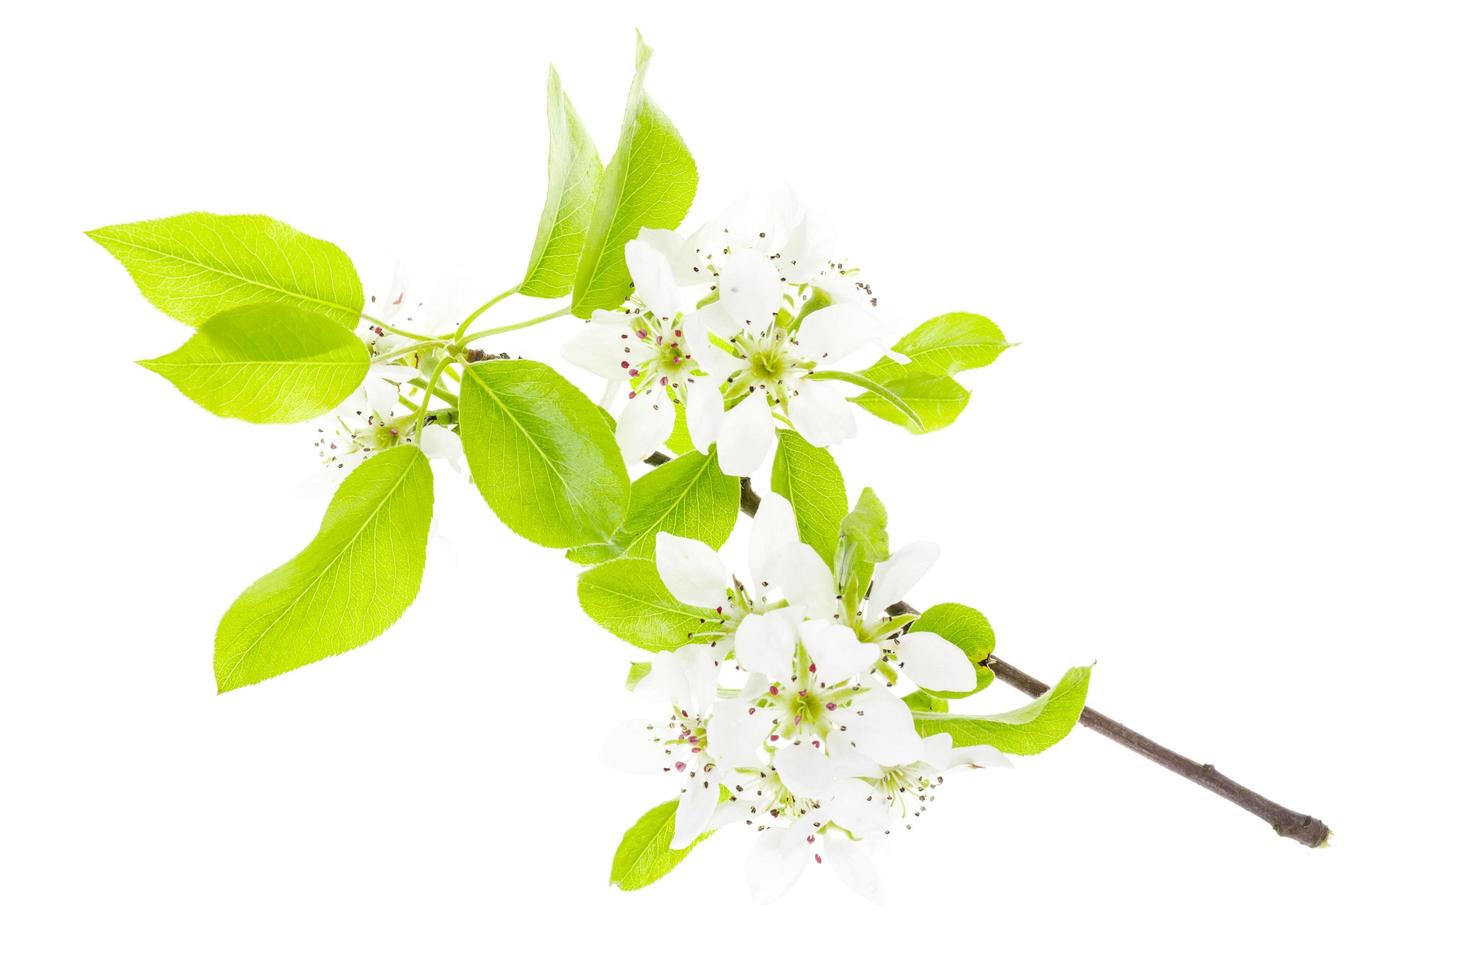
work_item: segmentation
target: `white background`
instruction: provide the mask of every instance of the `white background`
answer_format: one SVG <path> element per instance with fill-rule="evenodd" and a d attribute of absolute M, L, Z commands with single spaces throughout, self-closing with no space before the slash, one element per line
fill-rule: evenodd
<path fill-rule="evenodd" d="M 5 632 L 0 694 L 0 974 L 16 977 L 454 977 L 598 970 L 604 975 L 1075 975 L 1099 967 L 1111 976 L 1459 975 L 1473 922 L 1477 544 L 1477 33 L 1464 5 L 848 5 L 400 4 L 295 3 L 40 5 L 9 11 L 3 75 L 5 316 L 11 388 L 5 419 Z M 240 589 L 308 541 L 327 500 L 303 429 L 259 430 L 210 417 L 131 361 L 173 349 L 185 330 L 149 307 L 83 229 L 186 211 L 266 212 L 347 248 L 373 291 L 397 256 L 426 290 L 457 280 L 488 296 L 520 277 L 543 193 L 545 64 L 553 59 L 602 148 L 614 145 L 637 25 L 657 48 L 649 88 L 684 132 L 702 171 L 696 218 L 779 178 L 834 216 L 855 259 L 903 326 L 954 308 L 987 312 L 1021 345 L 973 377 L 973 403 L 954 429 L 917 439 L 872 421 L 839 454 L 854 490 L 871 483 L 890 506 L 896 540 L 939 539 L 946 553 L 914 599 L 978 604 L 996 624 L 1002 656 L 1043 677 L 1096 660 L 1091 704 L 1335 827 L 1334 847 L 1308 852 L 1222 801 L 1085 731 L 1015 769 L 953 776 L 931 814 L 884 853 L 891 903 L 880 912 L 816 869 L 779 906 L 754 907 L 743 885 L 744 832 L 718 836 L 657 887 L 629 896 L 606 886 L 610 854 L 626 826 L 669 788 L 594 766 L 593 746 L 609 723 L 639 708 L 621 688 L 625 649 L 578 613 L 570 564 L 505 532 L 466 484 L 439 472 L 437 532 L 421 597 L 400 625 L 369 647 L 230 696 L 215 696 L 210 650 L 216 619 Z M 548 357 L 572 320 L 508 340 L 513 352 Z M 1020 702 L 1005 686 L 983 697 L 989 710 Z"/>

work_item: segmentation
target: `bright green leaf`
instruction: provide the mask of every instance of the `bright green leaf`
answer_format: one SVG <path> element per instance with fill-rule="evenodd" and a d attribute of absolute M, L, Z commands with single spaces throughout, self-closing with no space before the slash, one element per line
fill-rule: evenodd
<path fill-rule="evenodd" d="M 364 301 L 361 284 L 352 262 L 341 249 L 264 215 L 219 215 L 206 212 L 193 212 L 173 217 L 105 227 L 87 233 L 111 253 L 125 266 L 146 299 L 166 314 L 197 327 L 224 310 L 260 303 L 276 303 L 315 312 L 346 328 L 358 324 Z"/>
<path fill-rule="evenodd" d="M 949 701 L 939 695 L 922 689 L 918 689 L 900 699 L 914 712 L 939 713 L 947 712 L 949 708 Z"/>
<path fill-rule="evenodd" d="M 970 393 L 952 378 L 933 373 L 916 365 L 903 365 L 885 357 L 860 374 L 891 394 L 887 399 L 872 391 L 865 391 L 849 400 L 878 417 L 916 433 L 932 432 L 950 425 L 961 413 L 969 401 Z M 899 410 L 899 403 L 906 405 L 913 413 L 913 418 Z"/>
<path fill-rule="evenodd" d="M 696 539 L 717 550 L 728 538 L 739 514 L 740 478 L 724 474 L 719 467 L 717 454 L 692 452 L 659 466 L 633 483 L 628 513 L 614 540 L 626 557 L 648 558 L 654 556 L 656 533 L 663 531 L 682 537 Z"/>
<path fill-rule="evenodd" d="M 810 377 L 816 380 L 840 380 L 865 389 L 864 394 L 852 398 L 855 402 L 864 397 L 872 398 L 888 408 L 903 426 L 915 432 L 929 431 L 924 420 L 909 401 L 893 387 L 875 379 L 869 372 L 850 372 L 831 370 L 810 371 Z M 894 419 L 887 415 L 881 417 Z"/>
<path fill-rule="evenodd" d="M 958 747 L 987 744 L 1007 753 L 1022 755 L 1037 754 L 1061 740 L 1074 728 L 1084 707 L 1090 678 L 1091 667 L 1077 667 L 1069 670 L 1051 690 L 1028 704 L 1009 712 L 987 716 L 952 715 L 930 712 L 916 712 L 914 716 L 917 730 L 923 737 L 943 732 L 951 735 L 953 744 Z"/>
<path fill-rule="evenodd" d="M 578 262 L 595 207 L 602 169 L 599 153 L 562 88 L 558 74 L 552 66 L 549 72 L 547 94 L 547 110 L 549 137 L 547 194 L 525 278 L 519 291 L 528 296 L 550 298 L 565 296 L 572 291 Z"/>
<path fill-rule="evenodd" d="M 665 444 L 675 454 L 681 456 L 696 450 L 686 421 L 686 406 L 681 402 L 674 402 L 675 418 L 673 429 Z"/>
<path fill-rule="evenodd" d="M 595 210 L 585 240 L 575 278 L 572 314 L 588 318 L 595 309 L 616 309 L 629 297 L 632 285 L 625 258 L 625 244 L 636 238 L 641 228 L 676 229 L 692 204 L 698 181 L 696 164 L 674 126 L 644 91 L 644 81 L 652 50 L 637 36 L 637 60 L 618 146 L 602 175 Z"/>
<path fill-rule="evenodd" d="M 840 532 L 843 537 L 853 542 L 862 558 L 872 563 L 883 561 L 889 556 L 889 543 L 887 531 L 887 514 L 882 502 L 871 488 L 864 487 L 853 510 L 844 517 L 840 526 Z"/>
<path fill-rule="evenodd" d="M 909 356 L 912 365 L 924 373 L 949 376 L 965 370 L 983 367 L 992 363 L 1000 353 L 1012 345 L 1008 343 L 999 328 L 987 317 L 972 313 L 954 312 L 932 318 L 907 334 L 894 345 L 893 349 Z"/>
<path fill-rule="evenodd" d="M 697 844 L 708 837 L 708 833 L 702 835 L 684 849 L 676 850 L 671 847 L 678 801 L 670 800 L 645 813 L 624 835 L 614 855 L 610 882 L 625 891 L 633 891 L 652 884 L 670 872 L 685 859 Z"/>
<path fill-rule="evenodd" d="M 365 378 L 369 365 L 368 349 L 354 334 L 315 312 L 274 304 L 262 304 L 221 312 L 207 321 L 175 352 L 139 363 L 167 379 L 191 400 L 217 415 L 259 423 L 298 423 L 322 415 L 344 401 Z"/>
<path fill-rule="evenodd" d="M 634 691 L 640 682 L 651 673 L 652 667 L 651 662 L 633 662 L 629 665 L 629 669 L 625 684 L 627 691 Z"/>
<path fill-rule="evenodd" d="M 626 510 L 630 486 L 618 446 L 598 407 L 562 376 L 543 363 L 523 360 L 488 360 L 467 366 L 459 396 L 460 432 L 470 472 L 489 506 L 512 530 L 534 542 L 548 547 L 567 547 L 608 540 L 621 523 Z"/>
<path fill-rule="evenodd" d="M 257 581 L 239 596 L 220 621 L 215 640 L 215 672 L 220 692 L 242 687 L 362 645 L 390 628 L 415 598 L 421 581 L 433 502 L 433 477 L 426 457 L 414 446 L 399 446 L 374 455 L 349 474 L 332 499 L 316 538 L 293 559 Z"/>
<path fill-rule="evenodd" d="M 927 608 L 910 627 L 910 632 L 926 632 L 938 634 L 965 652 L 975 668 L 977 679 L 975 687 L 971 691 L 957 692 L 936 691 L 932 693 L 943 699 L 954 699 L 967 697 L 984 689 L 994 680 L 993 672 L 981 663 L 991 655 L 995 648 L 995 634 L 987 618 L 974 608 L 959 603 L 941 603 Z"/>
<path fill-rule="evenodd" d="M 771 476 L 771 489 L 789 501 L 795 513 L 800 539 L 816 550 L 830 568 L 832 563 L 841 525 L 849 511 L 843 477 L 839 468 L 828 450 L 813 446 L 795 432 L 783 430 L 778 433 L 778 445 Z"/>
<path fill-rule="evenodd" d="M 697 639 L 695 635 L 716 624 L 716 612 L 686 605 L 674 598 L 663 584 L 654 563 L 644 559 L 622 558 L 589 568 L 578 578 L 578 596 L 582 609 L 597 623 L 626 642 L 653 652 L 674 650 Z"/>

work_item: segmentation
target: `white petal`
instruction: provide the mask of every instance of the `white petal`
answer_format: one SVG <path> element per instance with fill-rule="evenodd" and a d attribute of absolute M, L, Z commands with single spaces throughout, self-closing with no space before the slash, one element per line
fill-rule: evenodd
<path fill-rule="evenodd" d="M 861 896 L 876 904 L 883 905 L 883 886 L 874 864 L 866 849 L 867 845 L 862 842 L 853 841 L 831 833 L 824 840 L 825 860 L 848 886 Z"/>
<path fill-rule="evenodd" d="M 727 342 L 744 330 L 724 310 L 719 304 L 711 304 L 698 311 L 691 320 L 685 319 L 685 338 L 690 351 L 703 370 L 719 379 L 724 379 L 744 366 L 743 361 L 711 342 L 711 335 Z"/>
<path fill-rule="evenodd" d="M 851 628 L 837 623 L 821 620 L 809 620 L 802 623 L 799 630 L 804 648 L 817 667 L 819 679 L 829 684 L 841 682 L 847 678 L 867 671 L 879 657 L 880 651 L 876 645 L 860 641 Z M 852 723 L 851 716 L 848 721 L 851 733 Z"/>
<path fill-rule="evenodd" d="M 650 671 L 633 688 L 634 693 L 655 698 L 668 706 L 680 706 L 687 709 L 691 700 L 689 681 L 682 659 L 672 652 L 660 652 L 653 655 Z"/>
<path fill-rule="evenodd" d="M 834 774 L 832 762 L 824 754 L 807 743 L 799 745 L 789 742 L 780 746 L 774 754 L 773 763 L 781 780 L 794 795 L 804 799 L 825 800 L 831 796 Z"/>
<path fill-rule="evenodd" d="M 386 293 L 382 302 L 380 318 L 387 321 L 393 320 L 404 311 L 408 278 L 403 266 L 398 260 L 394 265 L 390 289 Z"/>
<path fill-rule="evenodd" d="M 788 677 L 793 669 L 797 635 L 794 619 L 784 609 L 766 613 L 747 615 L 740 623 L 735 636 L 736 659 L 743 669 L 772 678 Z"/>
<path fill-rule="evenodd" d="M 831 368 L 859 349 L 877 341 L 879 330 L 878 318 L 871 307 L 863 304 L 834 304 L 813 312 L 804 318 L 797 332 L 797 351 L 805 358 L 816 361 L 821 368 Z"/>
<path fill-rule="evenodd" d="M 835 739 L 829 746 L 829 754 L 834 763 L 835 775 L 838 779 L 853 777 L 871 778 L 876 779 L 882 777 L 883 771 L 879 765 L 840 739 Z"/>
<path fill-rule="evenodd" d="M 675 654 L 683 668 L 690 693 L 692 706 L 696 713 L 702 714 L 707 712 L 716 699 L 717 693 L 718 664 L 716 654 L 707 644 L 691 644 L 680 648 Z"/>
<path fill-rule="evenodd" d="M 830 620 L 837 610 L 837 589 L 831 570 L 812 547 L 798 541 L 789 546 L 787 557 L 778 574 L 785 597 L 790 604 L 801 609 L 809 616 L 817 619 Z"/>
<path fill-rule="evenodd" d="M 618 418 L 615 437 L 626 463 L 632 465 L 646 458 L 664 442 L 672 432 L 675 418 L 675 409 L 665 386 L 654 386 L 650 391 L 629 399 Z"/>
<path fill-rule="evenodd" d="M 669 763 L 670 758 L 665 752 L 660 739 L 655 733 L 650 723 L 633 720 L 618 726 L 610 733 L 603 747 L 603 756 L 606 764 L 621 771 L 638 774 L 649 774 L 661 772 Z"/>
<path fill-rule="evenodd" d="M 749 395 L 738 405 L 725 412 L 716 440 L 721 470 L 730 476 L 749 476 L 762 464 L 774 441 L 774 422 L 766 395 L 761 391 Z"/>
<path fill-rule="evenodd" d="M 809 282 L 821 274 L 826 265 L 828 231 L 821 220 L 812 211 L 803 214 L 797 223 L 786 236 L 786 243 L 777 262 L 783 276 L 788 282 L 797 284 Z"/>
<path fill-rule="evenodd" d="M 612 325 L 592 324 L 570 338 L 561 348 L 561 354 L 565 359 L 579 367 L 610 380 L 622 380 L 629 377 L 627 368 L 621 367 L 624 361 L 631 362 L 632 354 L 625 349 L 630 346 L 630 340 L 621 339 L 626 328 Z"/>
<path fill-rule="evenodd" d="M 396 384 L 406 383 L 420 376 L 421 372 L 417 368 L 408 365 L 388 364 L 379 364 L 372 367 L 369 373 L 371 378 L 376 378 Z"/>
<path fill-rule="evenodd" d="M 661 319 L 670 321 L 677 310 L 679 301 L 678 290 L 672 268 L 664 254 L 652 245 L 639 239 L 628 241 L 625 247 L 626 263 L 638 296 L 649 309 Z"/>
<path fill-rule="evenodd" d="M 388 421 L 396 415 L 400 407 L 399 390 L 396 385 L 375 377 L 370 377 L 365 381 L 364 392 L 371 410 L 383 421 Z"/>
<path fill-rule="evenodd" d="M 706 732 L 708 750 L 722 769 L 729 770 L 745 767 L 755 767 L 758 763 L 758 751 L 769 734 L 776 716 L 772 711 L 752 708 L 749 699 L 737 697 L 720 701 L 713 710 Z"/>
<path fill-rule="evenodd" d="M 885 792 L 873 784 L 861 779 L 838 779 L 833 788 L 831 799 L 827 806 L 828 815 L 832 821 L 858 835 L 878 834 L 891 826 L 895 817 L 886 800 Z"/>
<path fill-rule="evenodd" d="M 798 384 L 799 393 L 790 399 L 787 407 L 788 417 L 799 434 L 810 444 L 820 447 L 833 446 L 857 435 L 857 425 L 849 403 L 838 385 L 822 381 L 803 381 Z"/>
<path fill-rule="evenodd" d="M 694 267 L 700 264 L 685 238 L 673 230 L 644 228 L 639 231 L 637 240 L 649 245 L 661 252 L 671 267 L 675 281 L 679 286 L 692 285 L 710 280 L 709 272 L 701 267 L 698 271 Z"/>
<path fill-rule="evenodd" d="M 901 661 L 900 667 L 910 679 L 920 686 L 934 691 L 972 691 L 976 685 L 976 673 L 969 658 L 961 649 L 937 634 L 925 632 L 909 632 L 899 640 L 897 652 Z"/>
<path fill-rule="evenodd" d="M 727 571 L 720 557 L 711 549 L 701 542 L 659 531 L 655 543 L 655 557 L 660 578 L 673 596 L 685 604 L 707 608 L 721 608 L 727 600 Z"/>
<path fill-rule="evenodd" d="M 932 542 L 920 541 L 911 544 L 897 551 L 876 567 L 868 606 L 871 619 L 881 617 L 887 607 L 903 599 L 909 590 L 915 586 L 939 557 L 939 547 Z"/>
<path fill-rule="evenodd" d="M 797 525 L 793 508 L 786 498 L 776 493 L 770 493 L 763 498 L 754 516 L 749 542 L 749 562 L 751 574 L 751 585 L 758 597 L 781 585 L 781 570 L 791 558 L 791 549 L 798 541 Z"/>
<path fill-rule="evenodd" d="M 686 421 L 691 441 L 699 451 L 706 452 L 717 438 L 724 417 L 723 398 L 717 385 L 707 378 L 699 378 L 686 387 Z"/>
<path fill-rule="evenodd" d="M 954 749 L 951 754 L 951 766 L 968 766 L 980 768 L 1014 768 L 1010 759 L 994 746 L 978 745 Z"/>
<path fill-rule="evenodd" d="M 428 457 L 446 459 L 456 468 L 463 457 L 461 439 L 444 426 L 438 425 L 427 425 L 421 432 L 421 448 Z"/>
<path fill-rule="evenodd" d="M 762 253 L 749 249 L 738 249 L 728 256 L 720 276 L 720 303 L 726 312 L 739 323 L 758 331 L 770 323 L 781 304 L 783 285 L 775 266 Z"/>
<path fill-rule="evenodd" d="M 791 887 L 804 871 L 810 855 L 810 847 L 806 839 L 811 827 L 805 823 L 799 823 L 785 829 L 777 828 L 762 832 L 746 859 L 746 877 L 755 900 L 762 904 L 774 901 L 782 896 Z"/>
<path fill-rule="evenodd" d="M 697 837 L 708 829 L 715 812 L 719 797 L 719 782 L 716 774 L 704 773 L 702 769 L 690 770 L 692 777 L 685 780 L 685 788 L 680 796 L 675 818 L 674 834 L 670 847 L 676 850 L 684 849 L 694 842 Z"/>
<path fill-rule="evenodd" d="M 921 739 L 922 750 L 921 759 L 925 764 L 938 771 L 945 771 L 953 767 L 953 753 L 951 736 L 947 733 L 942 732 Z"/>
<path fill-rule="evenodd" d="M 920 738 L 915 729 L 909 708 L 893 694 L 881 689 L 872 689 L 854 698 L 848 707 L 839 711 L 838 723 L 847 725 L 846 736 L 857 749 L 880 765 L 886 767 L 918 761 L 923 750 Z"/>

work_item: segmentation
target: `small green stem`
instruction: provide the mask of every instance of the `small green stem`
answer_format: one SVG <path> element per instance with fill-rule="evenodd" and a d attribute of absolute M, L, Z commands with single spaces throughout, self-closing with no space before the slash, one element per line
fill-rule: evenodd
<path fill-rule="evenodd" d="M 413 344 L 377 355 L 371 358 L 371 364 L 379 364 L 402 359 L 420 351 L 443 346 L 443 340 L 431 340 Z"/>
<path fill-rule="evenodd" d="M 566 315 L 570 312 L 571 307 L 567 306 L 553 312 L 527 320 L 512 324 L 489 329 L 456 338 L 463 343 L 470 343 L 485 337 L 521 329 L 541 323 Z"/>
<path fill-rule="evenodd" d="M 504 299 L 518 292 L 520 286 L 516 285 L 493 297 L 478 308 L 465 319 L 451 336 L 454 344 L 460 341 L 472 324 L 488 310 Z"/>
<path fill-rule="evenodd" d="M 424 423 L 428 412 L 430 400 L 437 389 L 437 381 L 442 372 L 451 364 L 451 358 L 444 358 L 433 371 L 427 381 L 426 391 L 417 415 L 415 426 L 416 430 L 415 442 L 419 448 L 424 430 Z"/>
<path fill-rule="evenodd" d="M 403 330 L 395 327 L 373 316 L 362 312 L 360 317 L 385 331 L 419 341 L 434 341 L 439 338 L 436 338 Z"/>

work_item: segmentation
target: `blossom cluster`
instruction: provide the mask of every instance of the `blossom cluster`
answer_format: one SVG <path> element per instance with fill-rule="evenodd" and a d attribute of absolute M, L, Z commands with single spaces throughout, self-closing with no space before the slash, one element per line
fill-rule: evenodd
<path fill-rule="evenodd" d="M 680 787 L 671 848 L 682 850 L 710 831 L 735 823 L 759 832 L 745 871 L 756 900 L 772 901 L 792 886 L 808 864 L 830 864 L 847 885 L 878 901 L 881 886 L 867 851 L 901 820 L 920 813 L 949 769 L 1008 765 L 1000 751 L 988 746 L 954 747 L 949 734 L 918 735 L 909 708 L 895 691 L 902 677 L 928 692 L 972 691 L 977 673 L 965 652 L 937 634 L 908 630 L 888 610 L 926 573 L 939 554 L 935 545 L 920 541 L 900 549 L 859 578 L 846 541 L 832 569 L 798 535 L 794 512 L 785 498 L 772 493 L 758 507 L 750 537 L 749 584 L 730 573 L 720 556 L 701 542 L 661 533 L 655 557 L 662 581 L 679 601 L 714 612 L 690 645 L 657 654 L 634 690 L 659 701 L 665 716 L 624 725 L 612 737 L 610 759 L 627 770 L 668 773 Z M 855 607 L 848 598 L 867 596 Z"/>
<path fill-rule="evenodd" d="M 646 229 L 626 245 L 626 260 L 635 291 L 621 310 L 596 310 L 590 326 L 565 345 L 563 355 L 573 363 L 608 380 L 611 396 L 625 390 L 625 402 L 618 415 L 616 438 L 629 465 L 646 457 L 670 437 L 681 406 L 693 446 L 702 452 L 715 445 L 721 467 L 728 475 L 747 476 L 760 467 L 774 442 L 777 425 L 790 427 L 815 446 L 830 446 L 854 436 L 856 424 L 842 384 L 817 372 L 837 370 L 861 350 L 881 350 L 881 326 L 870 287 L 830 255 L 818 220 L 787 193 L 745 199 L 686 237 L 674 231 Z"/>

